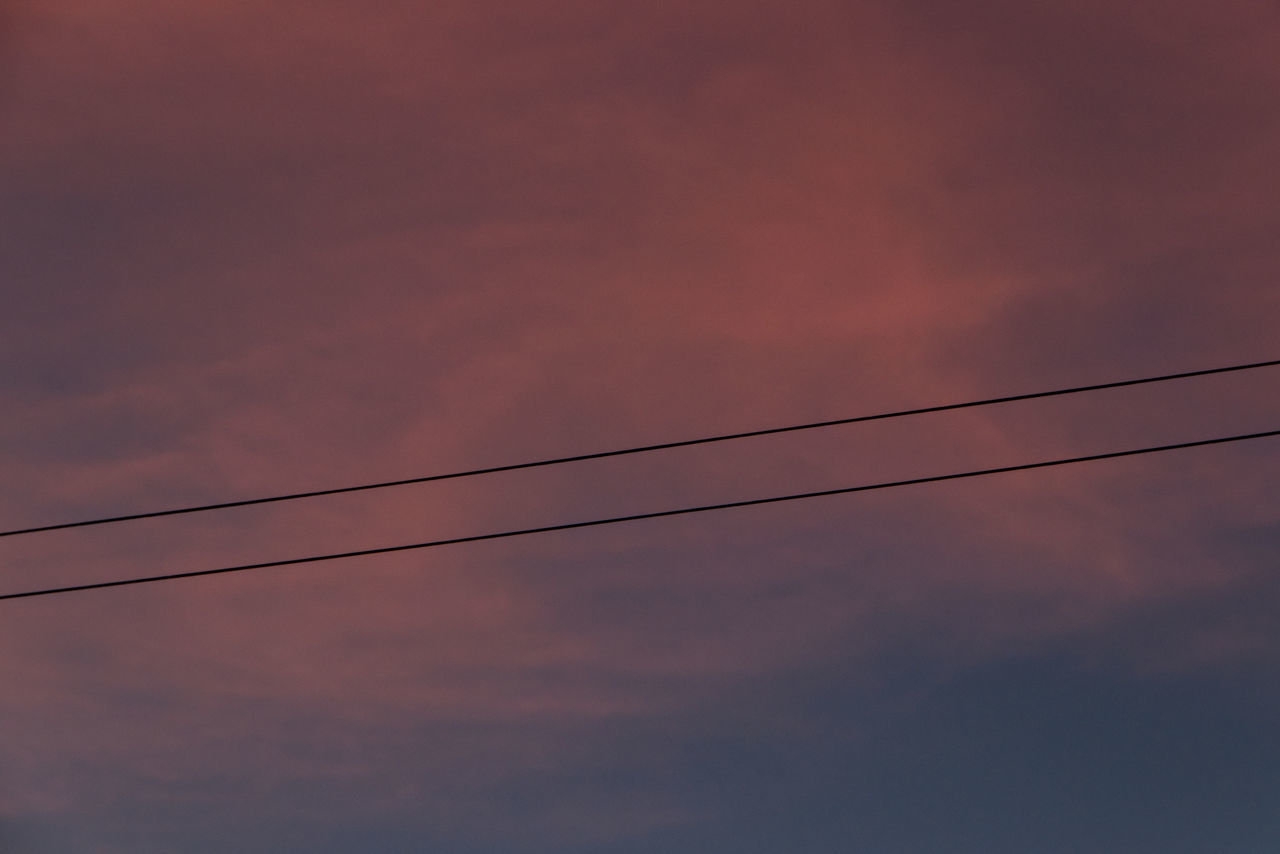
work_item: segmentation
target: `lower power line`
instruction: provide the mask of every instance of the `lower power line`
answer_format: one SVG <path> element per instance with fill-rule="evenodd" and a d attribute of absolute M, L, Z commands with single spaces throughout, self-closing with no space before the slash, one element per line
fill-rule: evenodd
<path fill-rule="evenodd" d="M 35 590 L 0 595 L 0 600 L 30 598 L 207 576 L 408 551 L 629 522 L 832 496 L 1074 464 L 1280 436 L 1280 430 L 1267 431 L 1044 461 L 808 492 L 635 514 L 398 545 L 256 563 Z"/>

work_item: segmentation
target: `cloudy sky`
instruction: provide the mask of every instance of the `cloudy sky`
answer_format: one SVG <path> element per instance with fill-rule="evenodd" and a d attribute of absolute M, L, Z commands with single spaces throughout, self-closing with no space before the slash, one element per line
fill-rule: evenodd
<path fill-rule="evenodd" d="M 1276 358 L 1280 310 L 1280 8 L 1268 0 L 733 0 L 494 2 L 490 0 L 7 0 L 0 17 L 0 529 L 421 475 L 807 421 Z M 17 854 L 229 852 L 673 852 L 1270 854 L 1280 833 L 1280 439 L 849 496 L 163 584 L 0 602 L 0 849 Z M 1280 428 L 1279 368 L 1144 387 L 292 503 L 0 539 L 0 592 L 271 560 L 1002 465 Z"/>

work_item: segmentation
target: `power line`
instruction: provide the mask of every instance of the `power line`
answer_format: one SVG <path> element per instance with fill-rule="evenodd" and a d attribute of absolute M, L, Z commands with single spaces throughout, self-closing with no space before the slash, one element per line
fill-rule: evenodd
<path fill-rule="evenodd" d="M 407 544 L 225 567 L 29 591 L 0 595 L 0 600 L 37 597 L 214 575 L 407 551 L 652 519 L 885 489 L 1095 461 L 1278 436 L 1279 430 L 1238 435 L 1015 465 L 809 492 L 589 520 Z"/>
<path fill-rule="evenodd" d="M 0 538 L 66 529 L 233 508 L 462 478 L 664 450 L 829 427 L 1074 394 L 1276 366 L 1280 364 L 1280 360 L 1265 361 L 1149 377 L 991 398 L 741 432 L 715 435 L 691 439 L 446 473 L 372 483 L 128 514 L 0 531 Z"/>

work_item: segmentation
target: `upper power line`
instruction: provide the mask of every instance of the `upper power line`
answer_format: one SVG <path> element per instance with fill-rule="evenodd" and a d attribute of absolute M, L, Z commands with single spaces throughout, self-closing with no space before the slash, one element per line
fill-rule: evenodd
<path fill-rule="evenodd" d="M 808 499 L 999 474 L 1258 439 L 1280 435 L 1278 430 L 1237 435 L 1014 465 L 816 491 L 627 515 L 390 546 L 256 563 L 35 590 L 0 595 L 0 600 L 29 598 L 238 572 L 383 554 L 614 524 Z"/>
<path fill-rule="evenodd" d="M 1191 371 L 945 404 L 711 436 L 496 466 L 372 483 L 165 509 L 0 531 L 0 538 L 66 529 L 288 501 L 469 477 L 721 442 L 829 427 L 1074 394 L 1249 370 L 1280 365 L 1279 359 Z"/>

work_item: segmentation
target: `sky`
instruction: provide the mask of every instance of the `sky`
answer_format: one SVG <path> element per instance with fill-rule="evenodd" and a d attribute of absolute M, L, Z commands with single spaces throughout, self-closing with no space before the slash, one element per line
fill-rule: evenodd
<path fill-rule="evenodd" d="M 1280 314 L 1280 8 L 1268 0 L 843 0 L 650 0 L 646 3 L 347 0 L 6 0 L 0 25 L 0 530 L 383 480 L 1276 358 Z M 710 852 L 1272 854 L 1280 842 L 1280 441 L 1275 438 L 1121 460 L 231 575 L 0 602 L 0 847 L 6 854 L 296 852 L 699 854 Z M 0 539 L 0 592 L 204 569 L 1280 429 L 1277 367 L 1219 376 L 355 494 Z"/>

